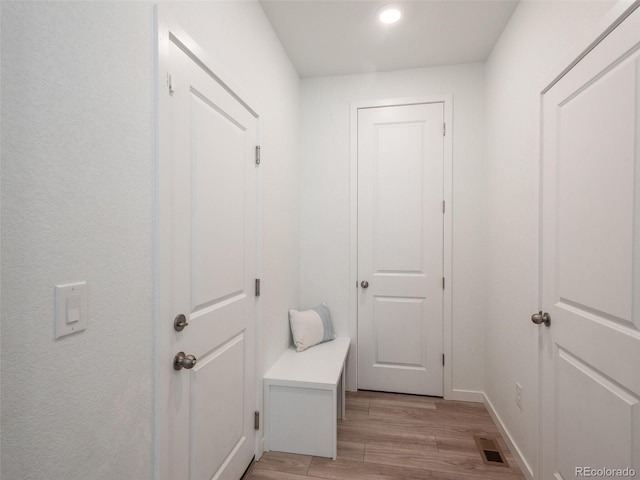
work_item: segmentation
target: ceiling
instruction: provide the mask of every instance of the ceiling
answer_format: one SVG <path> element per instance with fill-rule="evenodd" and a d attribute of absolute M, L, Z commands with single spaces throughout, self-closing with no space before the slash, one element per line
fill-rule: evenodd
<path fill-rule="evenodd" d="M 517 5 L 517 0 L 416 0 L 399 2 L 371 0 L 260 0 L 264 11 L 301 78 L 395 70 L 443 65 L 482 62 L 486 60 Z M 387 4 L 399 5 L 403 11 L 403 16 L 397 24 L 383 25 L 377 18 L 378 11 Z"/>

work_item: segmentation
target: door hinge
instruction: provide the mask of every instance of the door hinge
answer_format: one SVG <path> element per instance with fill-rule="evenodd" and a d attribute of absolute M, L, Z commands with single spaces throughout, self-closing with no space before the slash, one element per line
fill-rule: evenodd
<path fill-rule="evenodd" d="M 254 416 L 254 428 L 255 430 L 259 430 L 260 428 L 260 413 L 259 411 L 255 411 Z"/>
<path fill-rule="evenodd" d="M 255 279 L 255 296 L 258 297 L 260 296 L 261 284 L 261 280 L 259 279 Z"/>
<path fill-rule="evenodd" d="M 445 277 L 442 277 L 442 288 L 444 291 L 445 287 Z"/>
<path fill-rule="evenodd" d="M 447 123 L 443 122 L 442 133 L 443 137 L 444 136 L 446 135 L 446 124 Z"/>
<path fill-rule="evenodd" d="M 442 204 L 442 212 L 444 215 L 446 208 L 446 203 L 443 199 Z"/>
<path fill-rule="evenodd" d="M 167 73 L 167 84 L 170 96 L 171 95 L 175 92 L 175 91 L 173 87 L 173 83 L 172 76 L 171 74 Z"/>
<path fill-rule="evenodd" d="M 442 354 L 442 364 L 444 367 L 445 363 L 445 354 Z"/>
<path fill-rule="evenodd" d="M 259 165 L 261 162 L 260 154 L 261 150 L 261 148 L 259 145 L 255 147 L 255 161 L 256 165 Z"/>

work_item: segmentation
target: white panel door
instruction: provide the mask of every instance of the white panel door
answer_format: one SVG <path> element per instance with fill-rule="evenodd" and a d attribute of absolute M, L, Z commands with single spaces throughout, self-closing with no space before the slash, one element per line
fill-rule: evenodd
<path fill-rule="evenodd" d="M 256 237 L 255 201 L 256 178 L 254 157 L 257 119 L 174 42 L 169 42 L 168 65 L 172 87 L 159 92 L 169 112 L 169 126 L 160 132 L 170 137 L 170 155 L 162 160 L 160 181 L 161 211 L 160 254 L 168 256 L 160 261 L 169 271 L 160 272 L 163 282 L 159 289 L 167 298 L 160 298 L 161 327 L 159 408 L 162 413 L 160 437 L 160 473 L 164 480 L 187 479 L 196 480 L 239 479 L 254 455 L 253 413 L 255 409 L 255 319 L 256 300 L 254 293 Z M 194 368 L 174 370 L 174 355 L 180 351 L 197 358 Z M 173 317 L 184 313 L 188 326 L 179 332 L 174 330 Z"/>
<path fill-rule="evenodd" d="M 443 396 L 443 285 L 443 164 L 444 158 L 443 123 L 444 103 L 431 103 L 358 109 L 358 120 L 358 389 Z"/>
<path fill-rule="evenodd" d="M 548 328 L 541 324 L 542 448 L 542 479 L 569 479 L 591 476 L 618 478 L 615 469 L 633 469 L 640 475 L 640 29 L 640 14 L 638 10 L 606 38 L 543 96 L 542 308 L 550 315 L 551 322 Z M 598 469 L 613 469 L 596 475 Z"/>

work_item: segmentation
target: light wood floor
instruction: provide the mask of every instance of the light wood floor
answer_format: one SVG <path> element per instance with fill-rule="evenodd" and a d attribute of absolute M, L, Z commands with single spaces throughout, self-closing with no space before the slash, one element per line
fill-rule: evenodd
<path fill-rule="evenodd" d="M 337 480 L 415 480 L 419 479 L 440 480 L 476 480 L 481 479 L 502 480 L 525 479 L 483 404 L 448 401 L 427 397 L 360 391 L 347 393 L 346 420 L 338 422 L 338 460 L 325 458 L 276 452 L 266 452 L 258 462 L 249 478 L 253 480 L 301 480 L 310 477 Z M 476 447 L 473 434 L 496 439 L 508 463 L 508 467 L 484 465 Z"/>

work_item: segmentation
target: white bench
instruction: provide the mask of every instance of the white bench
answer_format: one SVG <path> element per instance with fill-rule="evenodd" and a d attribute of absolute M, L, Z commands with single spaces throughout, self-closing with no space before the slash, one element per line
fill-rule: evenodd
<path fill-rule="evenodd" d="M 327 457 L 337 459 L 337 418 L 345 417 L 344 380 L 344 367 L 350 343 L 350 338 L 340 337 L 331 341 L 314 346 L 302 352 L 296 352 L 293 347 L 285 352 L 264 377 L 265 431 L 265 451 L 270 450 Z"/>

